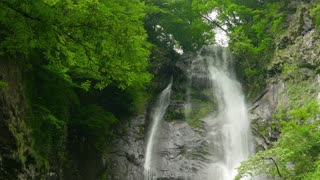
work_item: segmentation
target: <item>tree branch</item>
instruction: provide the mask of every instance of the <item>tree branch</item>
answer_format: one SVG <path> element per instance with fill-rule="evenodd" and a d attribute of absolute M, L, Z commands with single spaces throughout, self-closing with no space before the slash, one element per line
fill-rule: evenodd
<path fill-rule="evenodd" d="M 0 3 L 4 4 L 5 6 L 14 11 L 27 18 L 33 20 L 37 21 L 41 21 L 41 19 L 37 17 L 34 17 L 25 12 L 14 7 L 8 3 L 4 1 L 0 1 Z"/>
<path fill-rule="evenodd" d="M 280 177 L 282 178 L 282 176 L 280 172 L 279 168 L 275 160 L 271 157 L 269 158 L 267 159 L 269 159 L 273 162 L 276 167 L 277 172 Z"/>
<path fill-rule="evenodd" d="M 216 21 L 207 16 L 202 15 L 199 13 L 200 16 L 208 21 L 213 24 L 217 27 L 223 31 L 229 36 L 230 35 L 228 31 L 224 28 Z"/>
<path fill-rule="evenodd" d="M 43 22 L 43 20 L 42 19 L 38 17 L 34 17 L 27 13 L 21 10 L 14 7 L 7 2 L 3 1 L 0 1 L 0 3 L 4 4 L 5 6 L 19 14 L 26 18 L 36 21 Z M 53 24 L 50 25 L 58 28 L 52 28 L 53 32 L 54 31 L 61 36 L 65 35 L 67 37 L 74 42 L 79 44 L 84 47 L 87 52 L 87 48 L 93 50 L 95 50 L 94 49 L 84 44 L 81 40 L 74 37 L 67 33 L 61 31 L 55 30 L 58 29 L 62 29 L 57 27 L 57 25 Z"/>

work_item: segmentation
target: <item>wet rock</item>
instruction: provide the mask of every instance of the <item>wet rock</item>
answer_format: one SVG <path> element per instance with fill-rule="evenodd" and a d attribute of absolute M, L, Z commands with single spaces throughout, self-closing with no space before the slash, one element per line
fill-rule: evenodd
<path fill-rule="evenodd" d="M 143 173 L 144 151 L 144 130 L 145 116 L 138 116 L 130 121 L 131 123 L 129 124 L 126 132 L 114 141 L 114 145 L 111 150 L 111 154 L 109 155 L 109 159 L 106 159 L 108 165 L 107 170 L 108 168 L 108 179 L 117 180 L 143 180 Z"/>
<path fill-rule="evenodd" d="M 157 159 L 158 164 L 157 171 L 159 174 L 157 175 L 158 179 L 177 179 L 182 180 L 197 177 L 197 172 L 200 171 L 206 167 L 210 161 L 208 157 L 209 153 L 207 150 L 207 143 L 204 135 L 198 132 L 189 126 L 187 122 L 181 121 L 176 121 L 168 122 L 164 121 L 162 125 L 162 129 L 160 133 L 159 141 L 158 146 L 159 151 Z"/>
<path fill-rule="evenodd" d="M 285 84 L 279 79 L 268 83 L 268 88 L 253 104 L 250 108 L 249 117 L 252 123 L 252 129 L 255 136 L 255 141 L 256 147 L 260 148 L 265 149 L 279 138 L 279 129 L 273 129 L 272 126 L 273 122 L 272 117 L 280 103 L 283 105 L 287 104 L 286 97 L 280 98 L 281 93 L 285 90 Z M 282 101 L 279 100 L 282 99 Z"/>

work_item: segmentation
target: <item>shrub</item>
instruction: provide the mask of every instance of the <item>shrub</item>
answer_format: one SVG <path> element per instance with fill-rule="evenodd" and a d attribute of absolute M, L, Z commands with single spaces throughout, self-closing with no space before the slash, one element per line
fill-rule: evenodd
<path fill-rule="evenodd" d="M 103 151 L 113 137 L 114 133 L 114 127 L 118 122 L 118 121 L 115 116 L 111 113 L 104 110 L 101 106 L 95 105 L 89 105 L 80 108 L 75 117 L 76 118 L 71 121 L 71 126 L 79 131 L 80 135 L 81 135 L 89 139 L 90 142 L 94 145 L 97 150 Z"/>

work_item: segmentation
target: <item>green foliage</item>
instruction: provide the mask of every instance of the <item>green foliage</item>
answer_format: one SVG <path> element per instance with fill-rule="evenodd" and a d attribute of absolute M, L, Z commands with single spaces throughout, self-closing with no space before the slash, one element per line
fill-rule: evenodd
<path fill-rule="evenodd" d="M 261 91 L 265 85 L 264 80 L 268 74 L 266 68 L 272 57 L 274 49 L 274 40 L 277 35 L 283 31 L 281 29 L 287 12 L 286 5 L 286 1 L 261 1 L 251 0 L 247 1 L 239 0 L 217 0 L 213 1 L 207 0 L 195 0 L 193 4 L 201 14 L 207 16 L 214 11 L 217 13 L 217 18 L 211 21 L 216 27 L 224 30 L 228 29 L 227 33 L 230 37 L 229 46 L 235 58 L 237 68 L 236 70 L 244 84 L 244 90 L 251 93 L 249 98 L 255 97 L 257 93 Z"/>
<path fill-rule="evenodd" d="M 275 113 L 273 114 L 272 118 L 275 120 L 279 121 L 283 120 L 287 120 L 287 116 L 286 116 L 287 114 L 285 106 L 281 105 L 278 107 L 277 108 L 277 109 Z"/>
<path fill-rule="evenodd" d="M 187 121 L 190 126 L 196 128 L 197 128 L 201 127 L 203 123 L 201 119 L 205 117 L 209 113 L 213 111 L 213 107 L 211 102 L 198 102 L 199 104 L 197 105 L 200 105 L 196 107 L 195 110 L 192 111 L 190 115 L 190 119 Z"/>
<path fill-rule="evenodd" d="M 187 123 L 192 127 L 197 128 L 202 127 L 203 123 L 202 119 L 206 117 L 210 112 L 214 112 L 215 111 L 217 106 L 213 103 L 217 102 L 212 95 L 212 91 L 208 89 L 197 89 L 193 88 L 192 90 L 191 88 L 191 98 L 190 102 L 192 105 L 192 112 L 190 108 L 190 112 L 185 112 L 189 114 L 189 118 L 187 119 Z"/>
<path fill-rule="evenodd" d="M 317 5 L 316 7 L 311 10 L 311 15 L 315 20 L 316 25 L 318 30 L 320 30 L 320 5 Z"/>
<path fill-rule="evenodd" d="M 0 2 L 1 7 L 0 14 L 1 37 L 0 54 L 17 55 L 19 54 L 32 60 L 31 53 L 39 54 L 42 60 L 41 64 L 46 64 L 56 69 L 60 69 L 65 75 L 80 84 L 85 83 L 85 88 L 94 87 L 98 89 L 102 89 L 112 83 L 122 89 L 135 84 L 143 85 L 150 81 L 151 77 L 147 71 L 149 51 L 149 43 L 146 41 L 147 35 L 143 27 L 144 10 L 145 6 L 138 0 L 127 0 L 119 1 L 115 0 L 105 1 L 90 1 L 82 0 L 78 1 L 46 0 L 22 2 L 18 0 L 5 0 Z"/>
<path fill-rule="evenodd" d="M 60 73 L 50 68 L 34 66 L 37 67 L 37 72 L 28 72 L 26 93 L 28 100 L 28 115 L 26 118 L 26 124 L 32 131 L 32 150 L 38 164 L 41 169 L 44 165 L 47 169 L 52 163 L 56 162 L 56 165 L 63 160 L 64 154 L 66 134 L 66 130 L 72 109 L 79 105 L 79 100 L 73 89 L 71 82 L 66 81 L 63 73 Z"/>
<path fill-rule="evenodd" d="M 276 30 L 282 21 L 280 16 L 280 18 L 276 15 L 277 9 L 267 7 L 263 9 L 247 11 L 244 16 L 251 16 L 250 21 L 246 24 L 240 24 L 236 27 L 232 27 L 231 32 L 230 43 L 230 47 L 239 64 L 243 67 L 243 69 L 249 68 L 253 68 L 258 71 L 262 71 L 265 67 L 270 58 L 270 54 L 272 54 L 273 50 L 273 42 L 272 40 L 273 36 L 270 31 Z M 252 80 L 251 79 L 248 75 L 248 80 Z M 271 21 L 275 24 L 270 24 Z M 271 29 L 269 28 L 271 25 Z"/>
<path fill-rule="evenodd" d="M 196 128 L 200 128 L 203 124 L 203 122 L 198 118 L 200 117 L 201 118 L 205 117 L 203 116 L 200 116 L 196 117 L 195 117 L 187 121 L 187 122 L 191 127 Z"/>
<path fill-rule="evenodd" d="M 12 61 L 19 60 L 23 61 L 22 69 L 25 74 L 27 106 L 26 126 L 31 129 L 32 154 L 27 161 L 33 161 L 32 156 L 39 165 L 35 168 L 47 170 L 51 168 L 56 168 L 66 161 L 66 141 L 68 136 L 74 135 L 66 129 L 72 129 L 89 138 L 96 149 L 103 151 L 106 144 L 112 139 L 117 120 L 113 114 L 117 114 L 123 118 L 142 111 L 146 98 L 145 87 L 152 78 L 151 74 L 147 71 L 150 43 L 147 42 L 147 34 L 144 28 L 145 6 L 140 0 L 122 0 L 94 1 L 80 0 L 76 1 L 68 0 L 32 0 L 28 1 L 10 0 L 0 1 L 0 55 L 5 57 Z M 96 106 L 79 107 L 83 104 L 91 104 L 83 97 L 79 88 L 85 89 L 88 93 L 93 93 L 92 97 L 102 94 Z M 114 88 L 111 93 L 107 91 L 108 95 L 101 93 L 103 89 L 109 89 Z M 0 80 L 0 88 L 7 86 Z"/>
<path fill-rule="evenodd" d="M 315 163 L 316 167 L 314 171 L 312 172 L 307 173 L 304 178 L 306 180 L 315 180 L 319 179 L 320 175 L 320 161 L 318 156 L 318 159 Z"/>
<path fill-rule="evenodd" d="M 239 172 L 237 179 L 247 176 L 266 175 L 272 178 L 280 177 L 284 179 L 310 179 L 319 173 L 318 168 L 318 158 L 320 154 L 318 150 L 320 147 L 320 133 L 318 129 L 319 125 L 319 120 L 317 119 L 319 112 L 319 107 L 318 102 L 312 100 L 311 102 L 302 107 L 289 111 L 286 115 L 289 121 L 282 121 L 282 132 L 279 139 L 272 148 L 265 151 L 260 151 L 255 155 L 250 157 L 247 161 L 243 162 L 239 168 L 238 167 Z"/>
<path fill-rule="evenodd" d="M 8 88 L 8 83 L 5 82 L 0 80 L 0 89 L 3 89 Z"/>
<path fill-rule="evenodd" d="M 101 91 L 97 90 L 93 90 L 86 92 L 81 91 L 80 95 L 84 104 L 99 104 L 107 110 L 113 113 L 116 117 L 121 119 L 126 118 L 130 116 L 143 113 L 146 103 L 148 100 L 149 96 L 146 92 L 146 87 L 133 86 L 123 90 L 113 86 L 109 86 Z"/>
<path fill-rule="evenodd" d="M 159 46 L 164 47 L 170 49 L 177 48 L 181 48 L 186 51 L 191 51 L 196 50 L 200 48 L 204 45 L 209 43 L 213 38 L 212 26 L 209 24 L 204 22 L 201 15 L 193 5 L 193 0 L 177 0 L 173 1 L 169 0 L 150 0 L 146 1 L 149 11 L 146 18 L 146 23 L 145 27 L 149 33 L 149 40 Z"/>
<path fill-rule="evenodd" d="M 82 107 L 81 107 L 77 113 L 76 117 L 72 120 L 71 125 L 71 127 L 77 129 L 81 135 L 82 135 L 89 139 L 89 143 L 90 142 L 94 145 L 97 150 L 104 151 L 106 147 L 110 141 L 113 137 L 114 126 L 118 123 L 118 121 L 112 113 L 106 111 L 101 107 L 97 105 L 90 105 Z"/>
<path fill-rule="evenodd" d="M 58 72 L 52 69 L 45 67 L 43 68 L 39 67 L 32 80 L 33 86 L 30 90 L 30 94 L 32 97 L 32 103 L 41 105 L 48 109 L 56 116 L 60 119 L 66 120 L 69 119 L 71 110 L 73 106 L 78 106 L 80 102 L 75 92 L 74 91 L 72 83 L 70 81 L 66 81 L 63 73 Z"/>
<path fill-rule="evenodd" d="M 294 79 L 292 79 L 288 81 L 287 82 L 287 93 L 286 91 L 289 100 L 288 107 L 290 110 L 298 108 L 306 104 L 306 102 L 309 102 L 313 100 L 318 91 L 317 92 L 318 89 L 317 84 L 313 83 L 314 84 L 309 83 L 311 82 L 298 80 L 298 78 Z"/>
<path fill-rule="evenodd" d="M 133 87 L 126 89 L 124 92 L 124 94 L 128 97 L 129 101 L 123 103 L 126 103 L 126 108 L 124 109 L 127 109 L 129 115 L 136 114 L 140 114 L 144 112 L 147 100 L 150 98 L 150 95 L 146 94 L 146 90 L 145 87 Z"/>
<path fill-rule="evenodd" d="M 244 83 L 245 91 L 250 92 L 259 92 L 264 86 L 264 80 L 267 74 L 266 68 L 272 57 L 274 49 L 274 40 L 277 35 L 282 32 L 281 27 L 287 12 L 286 8 L 286 1 L 258 1 L 252 0 L 248 1 L 238 0 L 217 0 L 213 1 L 205 0 L 196 0 L 193 4 L 201 14 L 208 16 L 213 11 L 219 14 L 216 19 L 211 21 L 218 28 L 226 30 L 227 28 L 230 39 L 229 46 L 236 60 L 238 74 L 242 74 L 242 80 Z"/>
<path fill-rule="evenodd" d="M 110 86 L 101 91 L 92 89 L 86 92 L 80 89 L 76 89 L 74 85 L 71 81 L 66 81 L 65 74 L 58 70 L 53 68 L 34 65 L 35 72 L 28 72 L 27 93 L 28 101 L 30 112 L 26 121 L 28 126 L 32 131 L 32 151 L 38 165 L 38 167 L 44 167 L 48 168 L 66 162 L 66 143 L 67 137 L 74 138 L 84 137 L 89 140 L 91 146 L 100 151 L 107 151 L 108 145 L 112 142 L 118 121 L 113 114 L 107 111 L 107 109 L 118 115 L 122 115 L 121 118 L 127 117 L 137 112 L 143 108 L 146 96 L 144 87 L 137 86 L 123 90 L 115 87 L 110 91 Z M 93 93 L 89 97 L 89 102 L 80 92 L 87 94 Z M 83 105 L 91 102 L 100 104 L 98 105 Z M 74 131 L 79 133 L 69 133 Z M 79 92 L 76 95 L 75 91 Z"/>
<path fill-rule="evenodd" d="M 49 161 L 55 158 L 62 159 L 62 154 L 64 147 L 64 141 L 63 139 L 65 135 L 64 132 L 65 125 L 65 121 L 56 118 L 49 110 L 42 106 L 38 105 L 34 105 L 32 108 L 32 115 L 28 121 L 29 126 L 31 127 L 32 131 L 33 142 L 32 147 L 34 151 L 34 154 L 37 159 L 37 164 L 41 163 L 47 167 L 49 167 Z"/>
<path fill-rule="evenodd" d="M 108 178 L 107 179 L 107 174 L 105 172 L 100 178 L 100 180 L 107 180 Z"/>
<path fill-rule="evenodd" d="M 285 79 L 286 78 L 290 77 L 291 74 L 295 72 L 298 68 L 297 65 L 293 64 L 286 64 L 283 66 L 282 75 Z"/>
<path fill-rule="evenodd" d="M 271 28 L 272 32 L 277 33 L 279 30 L 279 24 L 280 26 L 283 22 L 284 18 L 280 16 L 281 17 L 279 17 L 272 22 L 272 27 Z"/>

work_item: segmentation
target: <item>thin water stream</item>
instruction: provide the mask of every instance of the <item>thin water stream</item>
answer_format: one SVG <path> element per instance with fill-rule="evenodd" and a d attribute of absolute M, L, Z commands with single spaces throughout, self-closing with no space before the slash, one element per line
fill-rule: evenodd
<path fill-rule="evenodd" d="M 166 110 L 170 103 L 170 100 L 172 81 L 162 92 L 155 106 L 151 115 L 152 120 L 151 124 L 151 128 L 149 132 L 149 136 L 148 138 L 145 156 L 144 170 L 144 174 L 145 180 L 150 180 L 154 177 L 156 176 L 154 167 L 156 162 L 155 161 L 155 150 L 154 148 L 157 141 L 157 136 L 159 129 L 160 122 L 165 114 Z"/>

